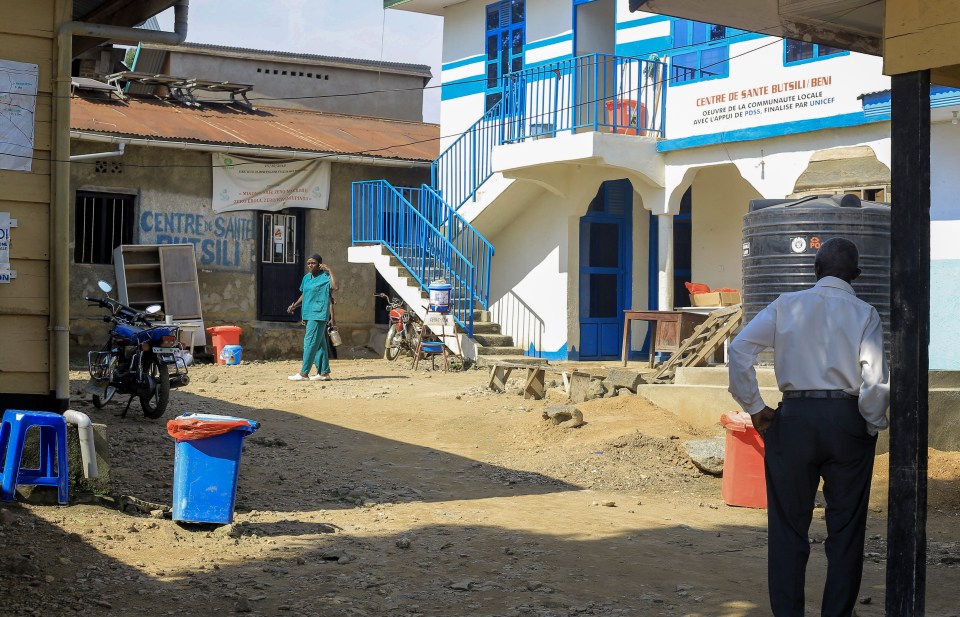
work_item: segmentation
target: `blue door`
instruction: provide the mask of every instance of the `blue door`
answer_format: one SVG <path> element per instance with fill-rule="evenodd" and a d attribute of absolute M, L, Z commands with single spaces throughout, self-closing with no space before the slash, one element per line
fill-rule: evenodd
<path fill-rule="evenodd" d="M 598 193 L 589 206 L 587 214 L 580 219 L 580 268 L 579 285 L 580 341 L 579 360 L 619 358 L 622 339 L 623 315 L 631 297 L 632 187 L 628 180 L 603 182 Z"/>

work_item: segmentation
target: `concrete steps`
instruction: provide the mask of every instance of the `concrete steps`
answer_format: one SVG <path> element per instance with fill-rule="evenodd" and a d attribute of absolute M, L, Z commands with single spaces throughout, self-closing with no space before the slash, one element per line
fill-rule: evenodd
<path fill-rule="evenodd" d="M 421 289 L 416 279 L 404 265 L 384 247 L 373 246 L 351 247 L 348 251 L 348 259 L 354 263 L 374 263 L 378 271 L 403 301 L 407 303 L 421 318 L 425 318 L 428 293 Z M 507 356 L 523 356 L 525 350 L 515 346 L 512 336 L 502 334 L 501 325 L 493 321 L 490 312 L 477 307 L 473 312 L 473 338 L 467 337 L 462 328 L 457 325 L 457 330 L 464 355 L 467 359 L 476 360 L 478 356 L 495 356 L 499 358 Z M 456 343 L 451 339 L 447 344 L 452 351 L 457 352 Z M 420 261 L 409 262 L 410 268 L 417 268 L 421 265 Z"/>

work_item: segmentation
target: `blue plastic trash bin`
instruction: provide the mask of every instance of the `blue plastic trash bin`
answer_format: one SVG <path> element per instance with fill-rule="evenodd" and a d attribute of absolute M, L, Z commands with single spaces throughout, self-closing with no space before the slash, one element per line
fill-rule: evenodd
<path fill-rule="evenodd" d="M 182 522 L 227 524 L 232 522 L 233 518 L 243 439 L 260 428 L 258 422 L 236 417 L 207 414 L 185 414 L 179 417 L 216 422 L 242 421 L 248 424 L 220 435 L 189 441 L 176 442 L 173 493 L 173 519 Z"/>

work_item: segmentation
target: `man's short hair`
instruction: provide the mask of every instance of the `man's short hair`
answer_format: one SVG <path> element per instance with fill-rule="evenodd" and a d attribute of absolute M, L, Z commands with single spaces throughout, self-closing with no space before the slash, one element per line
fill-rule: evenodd
<path fill-rule="evenodd" d="M 308 260 L 313 260 L 317 262 L 319 264 L 324 263 L 320 254 L 313 254 L 309 256 Z"/>
<path fill-rule="evenodd" d="M 823 243 L 816 254 L 815 267 L 820 276 L 832 276 L 840 278 L 849 282 L 857 278 L 860 272 L 859 265 L 859 251 L 855 243 L 845 238 L 838 237 L 830 239 Z"/>

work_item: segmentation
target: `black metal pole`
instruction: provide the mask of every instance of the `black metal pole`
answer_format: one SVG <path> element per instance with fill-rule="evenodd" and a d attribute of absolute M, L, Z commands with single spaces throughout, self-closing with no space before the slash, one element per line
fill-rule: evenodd
<path fill-rule="evenodd" d="M 922 617 L 925 609 L 928 410 L 928 362 L 930 291 L 930 76 L 928 70 L 892 76 L 891 328 L 892 332 L 891 375 L 890 442 L 886 611 L 887 617 Z"/>

